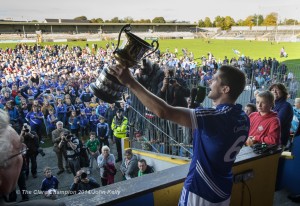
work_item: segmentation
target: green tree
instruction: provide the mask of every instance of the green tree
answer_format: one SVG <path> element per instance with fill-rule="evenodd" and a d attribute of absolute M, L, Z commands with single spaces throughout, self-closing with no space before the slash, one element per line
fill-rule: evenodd
<path fill-rule="evenodd" d="M 243 26 L 250 26 L 250 27 L 254 26 L 254 21 L 253 23 L 254 16 L 250 15 L 252 16 L 248 16 L 245 20 L 244 19 Z"/>
<path fill-rule="evenodd" d="M 224 29 L 224 17 L 218 16 L 216 17 L 215 18 L 215 19 L 213 23 L 214 26 L 217 27 L 221 27 L 219 28 Z"/>
<path fill-rule="evenodd" d="M 74 20 L 80 21 L 84 21 L 88 20 L 86 16 L 78 16 L 80 17 L 75 17 Z"/>
<path fill-rule="evenodd" d="M 241 19 L 240 19 L 236 21 L 236 25 L 239 26 L 243 26 L 244 25 L 244 21 Z"/>
<path fill-rule="evenodd" d="M 203 20 L 201 18 L 198 22 L 198 26 L 201 27 L 205 27 L 205 24 Z"/>
<path fill-rule="evenodd" d="M 212 27 L 212 23 L 209 17 L 205 17 L 204 23 L 205 27 Z"/>
<path fill-rule="evenodd" d="M 122 20 L 126 23 L 134 23 L 135 22 L 132 17 L 128 17 L 130 16 L 126 17 Z"/>
<path fill-rule="evenodd" d="M 264 17 L 261 15 L 254 14 L 252 19 L 253 25 L 254 26 L 258 26 L 262 25 L 263 21 L 264 21 Z"/>
<path fill-rule="evenodd" d="M 235 22 L 233 18 L 229 16 L 226 16 L 224 19 L 224 28 L 222 29 L 226 30 L 230 29 L 234 24 L 235 26 Z"/>
<path fill-rule="evenodd" d="M 137 23 L 151 23 L 151 20 L 149 19 L 140 19 L 142 20 L 138 20 Z"/>
<path fill-rule="evenodd" d="M 273 12 L 269 14 L 265 17 L 265 18 L 262 24 L 262 25 L 269 26 L 273 26 L 277 25 L 278 15 L 277 13 Z"/>
<path fill-rule="evenodd" d="M 111 19 L 110 22 L 111 23 L 121 23 L 121 19 L 120 21 L 118 17 L 115 17 Z"/>
<path fill-rule="evenodd" d="M 152 23 L 166 23 L 165 19 L 162 17 L 155 17 L 152 21 Z"/>
<path fill-rule="evenodd" d="M 96 19 L 94 18 L 89 21 L 92 23 L 104 23 L 104 20 L 102 18 L 98 18 Z"/>

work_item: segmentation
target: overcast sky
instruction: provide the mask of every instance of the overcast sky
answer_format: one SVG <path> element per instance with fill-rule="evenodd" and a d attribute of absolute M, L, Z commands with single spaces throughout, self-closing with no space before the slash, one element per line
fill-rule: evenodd
<path fill-rule="evenodd" d="M 42 21 L 46 18 L 57 18 L 72 19 L 79 16 L 85 16 L 89 19 L 96 18 L 101 18 L 105 20 L 109 20 L 115 17 L 121 19 L 125 17 L 131 17 L 136 20 L 141 19 L 152 19 L 155 17 L 161 16 L 168 20 L 189 21 L 192 23 L 208 16 L 213 20 L 217 15 L 224 16 L 228 15 L 232 17 L 236 20 L 241 19 L 245 19 L 248 15 L 259 14 L 265 15 L 273 12 L 277 12 L 280 19 L 289 18 L 300 20 L 300 0 L 204 0 L 117 0 L 59 0 L 2 0 L 0 8 L 0 19 L 11 18 L 14 20 L 35 20 Z"/>

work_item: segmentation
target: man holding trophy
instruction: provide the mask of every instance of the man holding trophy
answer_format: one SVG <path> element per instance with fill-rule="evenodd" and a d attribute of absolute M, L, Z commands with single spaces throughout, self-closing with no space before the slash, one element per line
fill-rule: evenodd
<path fill-rule="evenodd" d="M 237 154 L 244 144 L 248 136 L 249 126 L 249 120 L 247 116 L 244 112 L 241 105 L 235 104 L 238 97 L 244 89 L 245 85 L 245 74 L 238 69 L 230 66 L 222 66 L 209 82 L 209 86 L 211 90 L 208 95 L 208 98 L 212 99 L 215 108 L 198 108 L 194 109 L 170 106 L 164 101 L 153 94 L 143 87 L 132 75 L 128 69 L 131 65 L 127 64 L 126 61 L 131 61 L 132 56 L 120 55 L 116 57 L 118 63 L 115 65 L 111 65 L 107 73 L 111 75 L 121 84 L 127 87 L 145 106 L 159 117 L 175 122 L 179 124 L 193 129 L 194 138 L 193 141 L 193 155 L 190 167 L 179 201 L 179 205 L 229 205 L 233 181 L 232 168 L 234 162 Z M 122 52 L 124 53 L 138 56 L 139 52 L 131 52 L 131 48 L 137 48 L 134 42 L 131 38 L 131 47 L 123 47 L 130 50 Z M 97 86 L 101 86 L 98 81 Z M 96 96 L 101 97 L 94 92 Z"/>

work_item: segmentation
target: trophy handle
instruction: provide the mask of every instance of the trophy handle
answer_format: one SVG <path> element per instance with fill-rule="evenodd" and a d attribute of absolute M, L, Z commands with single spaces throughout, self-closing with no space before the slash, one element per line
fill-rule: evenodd
<path fill-rule="evenodd" d="M 143 59 L 157 51 L 157 50 L 159 46 L 159 44 L 157 40 L 153 40 L 151 44 L 152 47 L 154 47 L 154 43 L 156 43 L 156 46 L 154 50 L 148 54 L 143 57 L 142 59 Z"/>
<path fill-rule="evenodd" d="M 116 48 L 113 52 L 114 55 L 118 50 L 120 42 L 121 35 L 124 30 L 126 31 L 124 32 L 129 32 L 131 29 L 131 25 L 129 24 L 125 24 L 127 25 L 124 25 L 121 29 L 119 33 L 118 40 L 118 42 Z"/>

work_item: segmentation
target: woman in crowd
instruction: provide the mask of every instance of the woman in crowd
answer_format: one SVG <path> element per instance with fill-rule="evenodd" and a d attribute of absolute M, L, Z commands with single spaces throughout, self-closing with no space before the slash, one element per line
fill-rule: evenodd
<path fill-rule="evenodd" d="M 275 104 L 273 110 L 275 113 L 276 111 L 279 118 L 281 127 L 281 144 L 285 146 L 289 140 L 291 124 L 293 117 L 293 109 L 291 105 L 287 100 L 288 96 L 288 92 L 285 86 L 281 83 L 276 83 L 272 85 L 269 89 L 273 94 L 275 98 Z"/>
<path fill-rule="evenodd" d="M 54 108 L 51 106 L 46 98 L 44 98 L 42 107 L 41 108 L 41 112 L 43 113 L 44 117 L 44 123 L 46 127 L 46 131 L 47 135 L 51 135 L 51 133 L 49 127 L 50 125 L 51 127 L 51 122 L 53 121 L 48 122 L 48 115 L 50 114 L 50 110 L 54 111 Z M 55 128 L 55 121 L 54 123 L 54 130 Z"/>
<path fill-rule="evenodd" d="M 100 169 L 100 174 L 102 186 L 103 186 L 114 183 L 114 176 L 116 171 L 115 168 L 115 159 L 114 155 L 110 153 L 110 151 L 109 147 L 105 145 L 105 146 L 102 147 L 101 154 L 99 155 L 97 160 L 98 166 Z"/>
<path fill-rule="evenodd" d="M 133 154 L 132 149 L 129 148 L 125 150 L 125 158 L 124 158 L 120 167 L 120 170 L 123 176 L 123 178 L 127 180 L 132 178 L 137 177 L 139 169 L 138 167 L 138 163 L 137 156 Z"/>
<path fill-rule="evenodd" d="M 79 97 L 77 97 L 75 101 L 74 108 L 75 106 L 76 114 L 79 115 L 80 115 L 81 111 L 81 110 L 85 109 L 85 106 L 81 101 Z"/>
<path fill-rule="evenodd" d="M 71 113 L 70 118 L 69 116 L 68 123 L 69 127 L 68 128 L 70 129 L 71 133 L 76 135 L 78 138 L 79 126 L 79 118 L 78 118 L 75 110 L 74 109 Z"/>
<path fill-rule="evenodd" d="M 251 146 L 256 143 L 276 144 L 280 145 L 280 123 L 277 114 L 271 110 L 274 105 L 274 98 L 273 94 L 269 91 L 263 91 L 258 94 L 256 98 L 256 104 L 258 112 L 254 112 L 249 115 L 250 121 L 250 125 L 249 136 L 246 142 L 246 145 Z"/>

